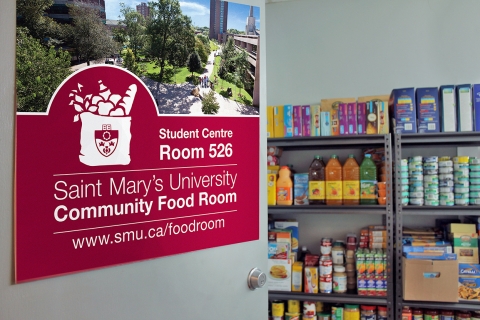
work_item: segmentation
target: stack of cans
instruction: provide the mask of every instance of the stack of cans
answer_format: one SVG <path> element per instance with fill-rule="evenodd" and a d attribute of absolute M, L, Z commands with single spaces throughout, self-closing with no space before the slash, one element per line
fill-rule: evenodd
<path fill-rule="evenodd" d="M 438 156 L 431 156 L 429 157 L 424 157 L 423 162 L 424 184 L 423 182 L 424 192 L 425 205 L 430 206 L 439 206 L 439 177 L 438 173 L 439 171 Z"/>
<path fill-rule="evenodd" d="M 470 186 L 469 192 L 470 192 L 469 204 L 472 205 L 480 205 L 480 159 L 476 157 L 470 157 L 469 160 L 469 164 L 470 174 L 469 178 Z"/>
<path fill-rule="evenodd" d="M 409 178 L 409 203 L 412 205 L 424 205 L 424 187 L 423 182 L 424 184 L 423 165 L 422 160 L 423 160 L 422 156 L 415 156 L 409 158 L 408 166 Z"/>
<path fill-rule="evenodd" d="M 470 179 L 469 172 L 469 156 L 458 156 L 453 158 L 454 170 L 453 174 L 454 184 L 454 191 L 455 205 L 459 205 L 468 206 L 470 197 L 469 192 Z"/>
<path fill-rule="evenodd" d="M 452 206 L 455 204 L 454 199 L 455 199 L 454 194 L 454 187 L 453 174 L 454 170 L 453 166 L 453 162 L 449 156 L 444 156 L 439 158 L 439 201 L 440 205 L 445 206 Z"/>
<path fill-rule="evenodd" d="M 409 201 L 409 180 L 408 163 L 408 159 L 401 159 L 400 169 L 401 178 L 400 176 L 401 186 L 401 193 L 402 205 L 408 205 Z"/>

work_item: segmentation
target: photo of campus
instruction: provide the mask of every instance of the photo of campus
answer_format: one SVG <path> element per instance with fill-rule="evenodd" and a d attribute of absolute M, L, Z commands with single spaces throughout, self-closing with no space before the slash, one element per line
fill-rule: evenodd
<path fill-rule="evenodd" d="M 209 115 L 232 116 L 259 114 L 260 88 L 260 8 L 221 0 L 157 0 L 149 2 L 130 0 L 17 0 L 17 51 L 16 55 L 17 89 L 17 112 L 45 112 L 50 100 L 58 86 L 71 74 L 88 66 L 105 64 L 124 68 L 139 77 L 152 94 L 160 115 Z"/>

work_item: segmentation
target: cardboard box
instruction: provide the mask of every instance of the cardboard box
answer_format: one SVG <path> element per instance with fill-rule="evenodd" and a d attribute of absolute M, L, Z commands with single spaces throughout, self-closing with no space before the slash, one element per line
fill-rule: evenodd
<path fill-rule="evenodd" d="M 322 112 L 320 113 L 321 119 L 321 123 L 320 128 L 321 132 L 321 136 L 331 136 L 331 123 L 330 112 Z"/>
<path fill-rule="evenodd" d="M 293 137 L 293 106 L 291 105 L 284 105 L 283 107 L 284 133 L 284 137 Z"/>
<path fill-rule="evenodd" d="M 321 136 L 321 112 L 320 105 L 310 105 L 310 120 L 311 118 L 310 127 L 310 135 L 313 136 Z"/>
<path fill-rule="evenodd" d="M 310 107 L 309 105 L 306 105 L 302 106 L 302 135 L 306 137 L 309 136 L 311 136 L 310 123 L 311 125 Z"/>
<path fill-rule="evenodd" d="M 474 130 L 476 131 L 480 131 L 480 84 L 474 84 L 472 88 L 472 100 L 473 104 L 474 120 Z"/>
<path fill-rule="evenodd" d="M 456 86 L 457 110 L 457 116 L 458 114 L 457 123 L 457 127 L 459 132 L 469 132 L 473 131 L 473 117 L 472 94 L 471 84 L 465 84 Z"/>
<path fill-rule="evenodd" d="M 345 103 L 356 102 L 356 98 L 336 98 L 332 99 L 321 99 L 321 112 L 329 112 L 331 134 L 329 135 L 336 136 L 340 135 L 340 127 L 338 109 L 340 103 Z M 322 126 L 323 124 L 325 122 L 322 122 Z"/>
<path fill-rule="evenodd" d="M 267 174 L 267 193 L 268 205 L 276 205 L 276 174 Z"/>
<path fill-rule="evenodd" d="M 277 291 L 291 291 L 291 283 L 292 263 L 290 259 L 268 259 L 268 274 L 267 276 L 268 280 L 267 282 L 268 290 Z"/>
<path fill-rule="evenodd" d="M 348 113 L 347 104 L 345 103 L 340 103 L 338 107 L 339 125 L 340 135 L 348 135 Z"/>
<path fill-rule="evenodd" d="M 348 134 L 351 135 L 356 135 L 357 133 L 357 106 L 356 102 L 350 102 L 352 103 L 347 103 L 347 116 Z"/>
<path fill-rule="evenodd" d="M 318 273 L 318 267 L 312 266 L 305 266 L 304 271 L 304 292 L 307 293 L 318 293 L 319 282 Z"/>
<path fill-rule="evenodd" d="M 298 105 L 297 106 L 293 106 L 293 136 L 295 137 L 299 137 L 303 136 L 303 132 L 302 123 L 303 125 L 302 116 L 302 107 Z"/>
<path fill-rule="evenodd" d="M 402 258 L 402 274 L 403 300 L 422 301 L 447 302 L 458 302 L 458 261 L 445 261 L 419 260 Z"/>
<path fill-rule="evenodd" d="M 458 291 L 458 296 L 459 300 L 464 301 L 473 300 L 478 301 L 480 298 L 480 265 L 476 264 L 468 264 L 460 263 L 459 266 Z"/>
<path fill-rule="evenodd" d="M 283 105 L 281 106 L 274 106 L 274 113 L 273 117 L 274 123 L 274 136 L 275 138 L 279 138 L 284 137 L 284 107 Z"/>
<path fill-rule="evenodd" d="M 457 132 L 457 117 L 456 104 L 455 85 L 445 85 L 440 87 L 439 94 L 439 98 L 441 114 L 441 132 Z"/>
<path fill-rule="evenodd" d="M 390 113 L 392 118 L 392 122 L 393 132 L 398 133 L 406 134 L 407 133 L 416 133 L 417 131 L 416 111 L 415 94 L 415 88 L 404 88 L 402 89 L 394 89 L 390 96 L 389 105 Z"/>
<path fill-rule="evenodd" d="M 366 102 L 358 102 L 357 105 L 357 133 L 360 134 L 366 134 L 366 126 L 367 122 L 366 117 Z"/>
<path fill-rule="evenodd" d="M 474 233 L 476 232 L 476 228 L 475 224 L 459 223 L 450 223 L 448 226 L 447 231 L 448 229 L 448 233 Z"/>
<path fill-rule="evenodd" d="M 435 88 L 420 88 L 416 89 L 417 123 L 418 133 L 427 133 L 440 132 L 440 119 L 438 99 L 438 88 L 434 87 Z"/>
<path fill-rule="evenodd" d="M 478 249 L 478 236 L 476 232 L 472 233 L 456 232 L 449 234 L 449 239 L 452 241 L 454 253 L 457 253 L 459 263 L 471 263 L 476 264 L 479 262 Z"/>
<path fill-rule="evenodd" d="M 275 137 L 274 132 L 274 119 L 273 121 L 274 107 L 272 106 L 267 106 L 267 138 L 271 138 Z"/>
<path fill-rule="evenodd" d="M 297 221 L 275 221 L 274 226 L 277 229 L 281 229 L 290 230 L 291 232 L 291 236 L 292 252 L 298 252 L 299 248 L 299 226 Z"/>
<path fill-rule="evenodd" d="M 377 103 L 378 121 L 378 133 L 381 134 L 388 134 L 390 131 L 390 120 L 389 115 L 388 98 L 386 101 L 382 101 Z"/>
<path fill-rule="evenodd" d="M 309 180 L 308 173 L 297 173 L 299 174 L 294 174 L 294 205 L 308 205 L 309 203 L 308 194 Z"/>
<path fill-rule="evenodd" d="M 302 292 L 303 290 L 303 262 L 298 261 L 293 263 L 292 270 L 292 292 Z"/>

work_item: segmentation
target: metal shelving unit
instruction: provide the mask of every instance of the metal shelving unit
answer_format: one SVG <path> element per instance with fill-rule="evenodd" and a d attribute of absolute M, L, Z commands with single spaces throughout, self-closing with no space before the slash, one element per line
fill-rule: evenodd
<path fill-rule="evenodd" d="M 395 165 L 395 205 L 396 209 L 395 220 L 395 236 L 396 240 L 395 269 L 396 288 L 395 292 L 396 308 L 396 319 L 402 320 L 402 310 L 403 306 L 407 306 L 421 308 L 446 309 L 455 310 L 480 310 L 480 301 L 476 302 L 467 302 L 451 303 L 419 301 L 407 301 L 403 300 L 402 284 L 402 261 L 403 249 L 402 242 L 403 216 L 458 216 L 479 214 L 480 207 L 473 206 L 402 206 L 401 201 L 401 183 L 400 181 L 401 169 L 399 165 Z M 395 164 L 398 164 L 402 158 L 402 148 L 434 148 L 450 146 L 451 147 L 465 147 L 480 146 L 480 132 L 456 132 L 452 133 L 410 134 L 403 135 L 399 134 L 394 134 L 394 150 Z"/>
<path fill-rule="evenodd" d="M 335 214 L 350 214 L 373 215 L 383 215 L 388 234 L 387 251 L 387 285 L 389 289 L 386 297 L 370 296 L 362 296 L 354 294 L 314 294 L 295 292 L 269 291 L 269 300 L 287 300 L 292 299 L 306 301 L 318 301 L 334 303 L 345 303 L 379 305 L 386 305 L 388 309 L 388 319 L 393 320 L 395 308 L 394 297 L 394 254 L 393 248 L 394 238 L 394 213 L 393 177 L 392 159 L 393 161 L 391 134 L 386 135 L 367 135 L 345 136 L 315 137 L 287 138 L 272 138 L 267 140 L 267 146 L 273 146 L 282 147 L 284 151 L 326 149 L 354 149 L 380 147 L 385 149 L 385 163 L 387 171 L 387 201 L 386 205 L 333 206 L 317 205 L 291 206 L 269 206 L 268 210 L 269 214 L 279 215 L 288 214 L 307 214 L 312 215 Z"/>

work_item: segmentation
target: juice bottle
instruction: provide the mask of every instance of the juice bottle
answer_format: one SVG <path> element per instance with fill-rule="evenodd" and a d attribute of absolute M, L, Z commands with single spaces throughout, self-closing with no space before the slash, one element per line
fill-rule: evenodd
<path fill-rule="evenodd" d="M 322 159 L 319 155 L 316 155 L 310 166 L 309 171 L 309 204 L 326 204 L 325 197 L 325 165 Z"/>
<path fill-rule="evenodd" d="M 367 205 L 373 205 L 377 204 L 376 194 L 377 174 L 377 168 L 375 164 L 371 158 L 371 154 L 366 154 L 362 163 L 360 166 L 360 204 Z"/>
<path fill-rule="evenodd" d="M 292 205 L 293 201 L 293 182 L 291 178 L 291 172 L 288 166 L 282 166 L 279 171 L 279 176 L 277 180 L 277 185 L 276 189 L 277 197 L 277 205 Z"/>
<path fill-rule="evenodd" d="M 343 167 L 343 205 L 359 205 L 360 201 L 360 169 L 358 164 L 355 159 L 354 155 L 349 155 Z"/>
<path fill-rule="evenodd" d="M 337 155 L 332 155 L 327 164 L 325 169 L 326 175 L 325 189 L 326 199 L 326 205 L 342 205 L 343 198 L 342 195 L 342 166 L 339 160 Z"/>

